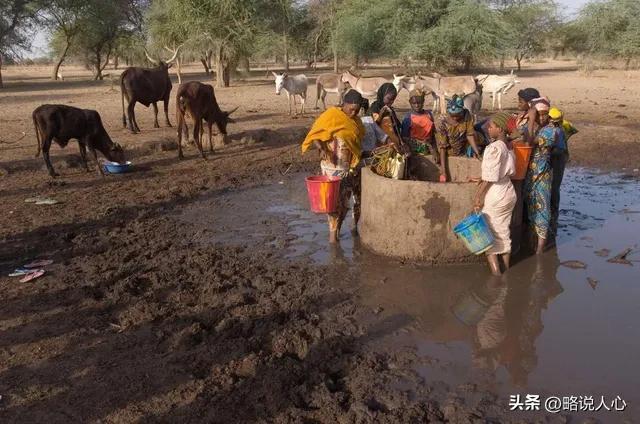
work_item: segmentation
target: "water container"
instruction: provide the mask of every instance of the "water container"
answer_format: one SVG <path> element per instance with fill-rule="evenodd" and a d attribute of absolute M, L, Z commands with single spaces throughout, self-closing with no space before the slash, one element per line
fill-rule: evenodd
<path fill-rule="evenodd" d="M 515 164 L 516 170 L 515 175 L 510 178 L 513 180 L 524 180 L 526 176 L 533 147 L 521 142 L 513 142 L 513 149 L 515 157 Z"/>
<path fill-rule="evenodd" d="M 455 226 L 453 230 L 456 235 L 463 240 L 464 243 L 471 253 L 478 255 L 483 253 L 492 247 L 495 240 L 492 232 L 484 216 L 481 214 L 474 213 L 468 216 Z"/>
<path fill-rule="evenodd" d="M 305 179 L 311 210 L 315 213 L 332 213 L 337 210 L 339 199 L 340 184 L 341 178 L 332 176 L 310 176 Z"/>

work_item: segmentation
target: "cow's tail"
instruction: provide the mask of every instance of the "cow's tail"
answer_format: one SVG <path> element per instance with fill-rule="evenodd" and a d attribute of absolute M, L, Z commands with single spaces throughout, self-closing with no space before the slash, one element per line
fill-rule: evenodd
<path fill-rule="evenodd" d="M 126 128 L 127 126 L 125 111 L 124 99 L 125 93 L 124 78 L 125 72 L 123 72 L 120 77 L 121 98 L 122 110 L 122 117 L 123 127 Z"/>
<path fill-rule="evenodd" d="M 37 151 L 35 155 L 35 157 L 39 157 L 41 150 L 41 136 L 36 116 L 34 111 L 34 114 L 32 115 L 35 132 L 36 136 L 37 144 Z"/>

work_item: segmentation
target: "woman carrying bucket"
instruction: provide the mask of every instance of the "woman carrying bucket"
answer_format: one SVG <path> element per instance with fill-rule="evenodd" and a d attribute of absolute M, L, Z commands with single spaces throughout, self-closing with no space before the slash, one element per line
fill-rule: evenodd
<path fill-rule="evenodd" d="M 487 130 L 491 142 L 485 149 L 482 161 L 482 180 L 476 193 L 474 201 L 474 208 L 477 213 L 482 211 L 494 236 L 493 246 L 486 252 L 489 265 L 493 274 L 501 275 L 501 267 L 498 258 L 502 258 L 505 270 L 510 266 L 511 241 L 509 229 L 513 210 L 516 203 L 516 193 L 510 178 L 515 172 L 515 160 L 513 152 L 507 146 L 507 136 L 510 114 L 501 112 L 494 115 L 490 118 Z"/>
<path fill-rule="evenodd" d="M 329 177 L 341 177 L 338 204 L 336 210 L 327 214 L 330 232 L 329 239 L 332 244 L 338 240 L 341 226 L 349 209 L 349 200 L 353 194 L 354 200 L 354 225 L 356 229 L 360 214 L 360 178 L 358 165 L 361 157 L 361 144 L 365 129 L 358 115 L 363 100 L 361 95 L 356 91 L 352 89 L 345 94 L 342 106 L 329 108 L 317 118 L 302 144 L 302 153 L 307 152 L 313 145 L 320 153 L 322 175 Z"/>

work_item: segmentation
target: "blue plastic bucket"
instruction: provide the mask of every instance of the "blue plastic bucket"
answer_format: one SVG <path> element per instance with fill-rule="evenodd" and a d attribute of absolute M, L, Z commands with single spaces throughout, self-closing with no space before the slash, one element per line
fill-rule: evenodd
<path fill-rule="evenodd" d="M 473 253 L 477 255 L 482 254 L 492 247 L 495 240 L 494 236 L 483 215 L 474 213 L 463 219 L 460 223 L 455 226 L 453 230 L 456 235 L 461 238 L 468 249 Z"/>

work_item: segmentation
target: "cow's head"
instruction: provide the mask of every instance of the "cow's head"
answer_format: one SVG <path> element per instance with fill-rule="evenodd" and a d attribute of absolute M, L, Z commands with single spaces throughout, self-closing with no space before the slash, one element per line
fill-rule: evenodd
<path fill-rule="evenodd" d="M 276 95 L 280 95 L 282 89 L 284 85 L 284 82 L 288 75 L 286 72 L 281 74 L 278 74 L 274 72 L 272 72 L 275 78 L 275 83 Z"/>
<path fill-rule="evenodd" d="M 110 161 L 115 162 L 122 163 L 126 162 L 124 151 L 120 144 L 112 142 L 107 144 L 106 148 L 102 152 L 106 158 Z"/>
<path fill-rule="evenodd" d="M 229 111 L 221 111 L 221 117 L 216 122 L 217 125 L 219 130 L 223 135 L 227 135 L 227 124 L 230 123 L 235 123 L 236 121 L 232 118 L 229 116 L 233 113 L 239 108 L 237 107 Z"/>
<path fill-rule="evenodd" d="M 173 63 L 176 59 L 178 55 L 180 49 L 183 45 L 179 45 L 174 51 L 165 46 L 165 49 L 173 53 L 172 57 L 166 61 L 159 59 L 155 59 L 151 57 L 145 47 L 144 51 L 147 58 L 150 62 L 156 66 L 167 70 L 172 67 Z"/>

